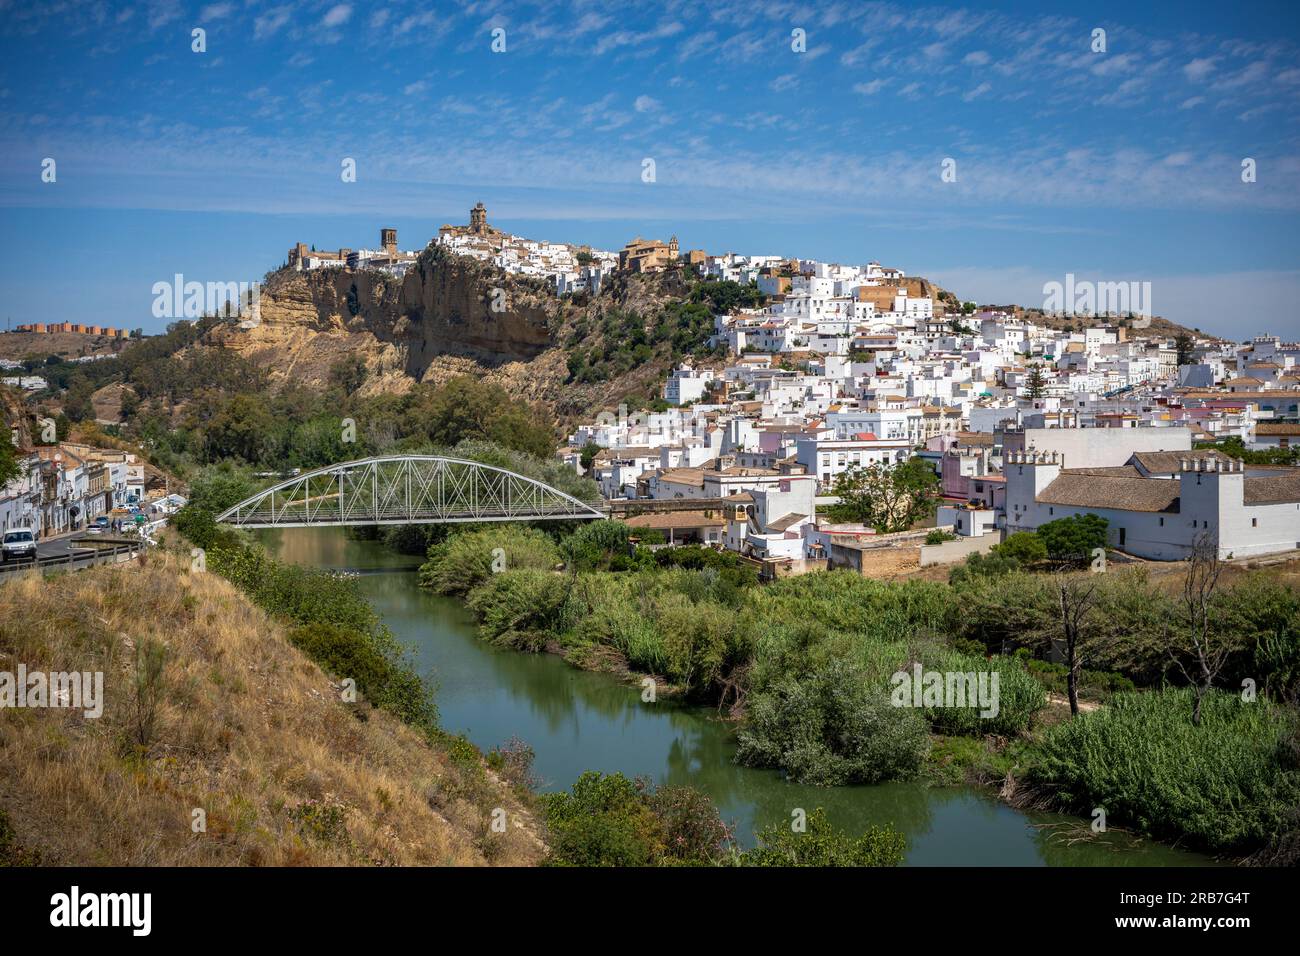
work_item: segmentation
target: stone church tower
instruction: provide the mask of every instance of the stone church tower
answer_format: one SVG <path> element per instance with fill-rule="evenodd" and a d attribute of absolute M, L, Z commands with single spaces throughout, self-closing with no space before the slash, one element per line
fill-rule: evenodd
<path fill-rule="evenodd" d="M 472 234 L 479 235 L 485 235 L 489 230 L 486 210 L 482 202 L 478 202 L 471 210 L 469 227 Z"/>

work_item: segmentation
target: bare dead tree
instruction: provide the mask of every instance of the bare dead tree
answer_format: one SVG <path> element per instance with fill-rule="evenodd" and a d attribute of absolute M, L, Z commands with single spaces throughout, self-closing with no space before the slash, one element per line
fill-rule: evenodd
<path fill-rule="evenodd" d="M 1087 573 L 1079 574 L 1062 571 L 1054 573 L 1054 588 L 1057 600 L 1059 634 L 1062 641 L 1067 669 L 1067 691 L 1072 717 L 1079 715 L 1078 687 L 1094 630 L 1092 618 L 1099 599 L 1097 577 Z"/>
<path fill-rule="evenodd" d="M 1214 600 L 1224 564 L 1219 560 L 1217 543 L 1209 533 L 1201 533 L 1194 541 L 1187 565 L 1182 598 L 1183 623 L 1186 628 L 1186 645 L 1170 651 L 1171 658 L 1194 690 L 1193 725 L 1200 726 L 1204 698 L 1212 687 L 1232 651 L 1232 642 L 1214 626 Z"/>

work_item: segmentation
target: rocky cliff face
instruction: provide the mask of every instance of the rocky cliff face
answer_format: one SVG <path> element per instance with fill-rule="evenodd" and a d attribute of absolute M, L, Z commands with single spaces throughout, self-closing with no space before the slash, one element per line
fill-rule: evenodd
<path fill-rule="evenodd" d="M 610 403 L 664 375 L 665 367 L 640 368 L 632 376 L 578 389 L 568 385 L 566 342 L 576 319 L 597 320 L 611 309 L 635 312 L 651 320 L 677 290 L 671 277 L 625 276 L 592 301 L 576 304 L 558 298 L 545 280 L 508 274 L 480 260 L 448 254 L 431 246 L 400 281 L 382 273 L 323 270 L 305 273 L 283 269 L 268 276 L 260 295 L 260 321 L 250 327 L 223 324 L 209 333 L 202 344 L 233 350 L 267 369 L 275 383 L 322 387 L 328 383 L 331 368 L 342 357 L 360 357 L 369 371 L 363 393 L 403 392 L 416 382 L 438 382 L 467 373 L 500 383 L 512 396 L 546 405 L 562 419 Z"/>
<path fill-rule="evenodd" d="M 450 356 L 481 370 L 536 359 L 553 346 L 552 329 L 557 327 L 564 306 L 542 281 L 505 274 L 471 258 L 446 255 L 431 247 L 402 280 L 374 271 L 319 270 L 305 274 L 284 269 L 269 276 L 261 291 L 260 320 L 253 327 L 223 326 L 211 332 L 205 344 L 231 349 L 268 368 L 273 378 L 312 386 L 326 383 L 330 367 L 343 355 L 361 356 L 370 371 L 370 390 L 397 391 L 425 378 L 431 367 Z"/>

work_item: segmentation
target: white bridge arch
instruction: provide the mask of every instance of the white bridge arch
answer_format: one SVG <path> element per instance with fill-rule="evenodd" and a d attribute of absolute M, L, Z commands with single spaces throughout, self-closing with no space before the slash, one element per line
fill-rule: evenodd
<path fill-rule="evenodd" d="M 296 476 L 266 489 L 222 512 L 216 521 L 247 528 L 588 519 L 606 518 L 603 510 L 531 478 L 482 463 L 440 456 L 401 455 L 375 457 L 332 465 Z"/>

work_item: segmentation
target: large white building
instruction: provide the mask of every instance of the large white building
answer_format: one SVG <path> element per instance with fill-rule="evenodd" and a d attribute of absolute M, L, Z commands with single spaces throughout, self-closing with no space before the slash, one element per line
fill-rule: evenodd
<path fill-rule="evenodd" d="M 1162 560 L 1184 559 L 1202 535 L 1214 544 L 1221 558 L 1256 556 L 1300 548 L 1300 471 L 1293 469 L 1258 469 L 1214 456 L 1182 456 L 1176 473 L 1167 477 L 1154 473 L 1143 476 L 1138 464 L 1109 468 L 1066 468 L 1066 457 L 1055 451 L 1010 452 L 1005 463 L 1007 532 L 1031 531 L 1045 523 L 1065 517 L 1092 514 L 1108 520 L 1108 545 L 1143 558 Z"/>

